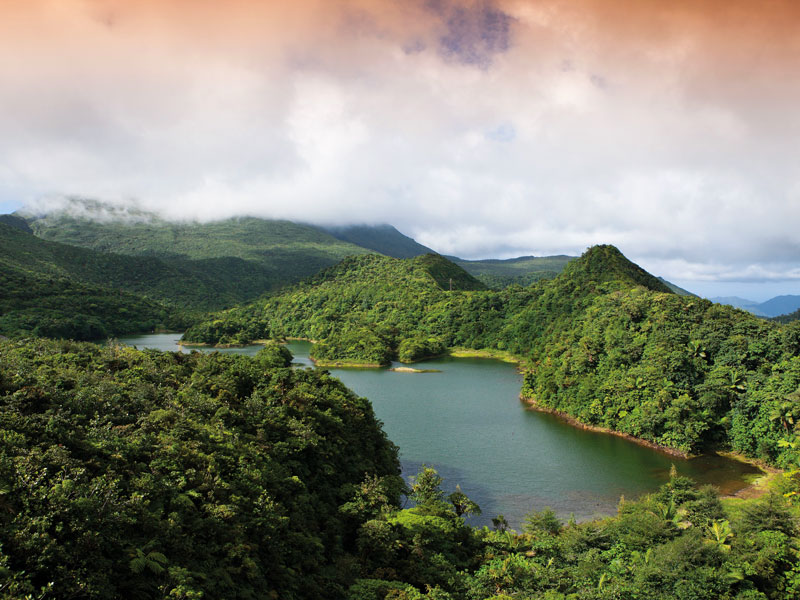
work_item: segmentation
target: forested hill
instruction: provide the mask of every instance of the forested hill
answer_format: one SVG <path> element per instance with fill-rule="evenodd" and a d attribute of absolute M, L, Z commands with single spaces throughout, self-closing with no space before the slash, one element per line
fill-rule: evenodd
<path fill-rule="evenodd" d="M 162 220 L 150 213 L 118 214 L 103 203 L 74 199 L 65 211 L 42 215 L 22 215 L 36 236 L 48 240 L 90 249 L 100 252 L 159 259 L 160 263 L 180 275 L 174 287 L 187 298 L 196 290 L 194 306 L 206 309 L 218 309 L 255 299 L 266 291 L 275 290 L 314 274 L 348 256 L 366 254 L 371 250 L 339 240 L 312 226 L 288 222 L 253 218 L 237 218 L 207 223 L 188 222 L 176 223 Z M 192 281 L 200 284 L 193 288 Z"/>
<path fill-rule="evenodd" d="M 468 527 L 463 518 L 481 511 L 459 488 L 447 495 L 435 470 L 424 466 L 404 493 L 396 449 L 385 437 L 367 399 L 356 397 L 324 370 L 287 368 L 292 357 L 284 347 L 270 343 L 254 357 L 214 353 L 179 354 L 71 342 L 0 340 L 0 598 L 11 600 L 27 598 L 86 599 L 123 598 L 333 600 L 482 600 L 497 599 L 598 600 L 648 598 L 655 600 L 789 600 L 800 593 L 797 520 L 785 497 L 776 493 L 757 500 L 723 504 L 713 487 L 695 489 L 690 480 L 675 474 L 656 492 L 638 500 L 621 498 L 617 515 L 584 523 L 562 523 L 551 509 L 532 506 L 520 533 L 509 530 L 503 516 L 493 517 L 494 529 Z M 786 478 L 780 491 L 797 498 L 797 481 Z M 412 508 L 399 508 L 402 492 L 414 503 Z"/>
<path fill-rule="evenodd" d="M 367 399 L 357 397 L 325 372 L 287 368 L 292 357 L 282 346 L 270 345 L 253 358 L 237 355 L 140 352 L 126 347 L 43 341 L 0 341 L 0 571 L 0 598 L 223 598 L 340 599 L 359 572 L 356 542 L 359 526 L 386 507 L 396 507 L 402 487 L 395 445 L 386 439 Z M 359 492 L 370 486 L 375 495 L 367 501 Z"/>
<path fill-rule="evenodd" d="M 355 225 L 320 228 L 338 239 L 369 249 L 375 252 L 396 258 L 411 258 L 422 255 L 435 252 L 431 249 L 419 243 L 398 231 L 395 227 L 387 224 L 379 225 Z"/>
<path fill-rule="evenodd" d="M 67 279 L 75 284 L 113 288 L 142 296 L 180 308 L 197 311 L 214 309 L 235 304 L 237 295 L 221 288 L 209 275 L 170 264 L 156 257 L 134 256 L 100 252 L 76 246 L 41 239 L 19 228 L 0 223 L 0 261 L 6 269 L 23 272 L 30 276 Z"/>
<path fill-rule="evenodd" d="M 0 223 L 0 333 L 7 336 L 30 335 L 79 339 L 96 339 L 114 335 L 152 330 L 159 327 L 180 328 L 186 323 L 181 310 L 116 289 L 97 284 L 114 279 L 134 282 L 138 272 L 124 259 L 120 260 L 77 248 L 44 242 L 21 230 Z"/>
<path fill-rule="evenodd" d="M 468 260 L 452 256 L 446 256 L 451 260 L 491 288 L 502 289 L 510 285 L 521 285 L 525 286 L 543 279 L 552 279 L 560 273 L 566 264 L 576 258 L 575 256 L 557 255 L 555 256 L 524 256 L 507 259 L 494 259 Z"/>
<path fill-rule="evenodd" d="M 776 463 L 785 460 L 781 440 L 790 441 L 800 416 L 800 325 L 782 326 L 706 300 L 673 294 L 664 283 L 629 261 L 614 246 L 596 246 L 566 266 L 557 278 L 525 288 L 513 286 L 501 291 L 451 291 L 432 284 L 413 259 L 401 261 L 376 256 L 350 260 L 301 285 L 244 308 L 227 311 L 186 331 L 187 340 L 210 343 L 244 342 L 252 339 L 289 336 L 319 339 L 313 350 L 318 360 L 386 365 L 390 359 L 412 360 L 454 347 L 507 351 L 525 361 L 524 397 L 541 408 L 562 412 L 588 424 L 611 429 L 682 451 L 695 452 L 707 447 L 728 448 Z"/>
<path fill-rule="evenodd" d="M 414 331 L 415 323 L 424 318 L 426 309 L 448 299 L 460 302 L 486 287 L 442 256 L 430 254 L 410 259 L 396 259 L 375 254 L 359 257 L 351 257 L 290 289 L 248 306 L 219 313 L 209 320 L 189 329 L 183 337 L 189 341 L 207 343 L 241 343 L 255 339 L 290 336 L 325 339 L 325 343 L 315 346 L 316 357 L 370 364 L 386 364 L 399 350 L 404 358 L 411 359 L 442 352 L 441 340 L 414 338 L 414 351 L 409 345 L 411 341 L 398 348 L 401 341 Z"/>

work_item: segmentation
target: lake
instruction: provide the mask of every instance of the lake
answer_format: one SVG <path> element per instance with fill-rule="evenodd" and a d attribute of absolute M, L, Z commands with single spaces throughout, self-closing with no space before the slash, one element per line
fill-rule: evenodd
<path fill-rule="evenodd" d="M 679 473 L 719 487 L 723 493 L 732 493 L 746 486 L 748 477 L 760 472 L 755 467 L 715 455 L 687 460 L 673 457 L 613 435 L 583 430 L 569 425 L 554 416 L 529 410 L 519 400 L 522 378 L 514 365 L 493 359 L 445 357 L 414 364 L 414 368 L 440 370 L 436 373 L 406 373 L 380 369 L 327 369 L 355 392 L 370 399 L 388 437 L 399 446 L 404 476 L 414 475 L 423 463 L 437 468 L 449 491 L 459 484 L 463 492 L 480 505 L 483 515 L 470 521 L 477 525 L 491 524 L 491 518 L 502 513 L 514 528 L 519 528 L 527 511 L 550 507 L 566 520 L 572 514 L 578 521 L 615 513 L 621 494 L 630 499 L 654 490 L 668 479 L 671 465 L 675 465 Z M 120 338 L 120 342 L 142 348 L 189 351 L 177 345 L 180 334 L 155 334 Z M 311 366 L 309 342 L 292 342 L 287 344 L 299 366 Z M 261 345 L 217 350 L 254 355 Z"/>

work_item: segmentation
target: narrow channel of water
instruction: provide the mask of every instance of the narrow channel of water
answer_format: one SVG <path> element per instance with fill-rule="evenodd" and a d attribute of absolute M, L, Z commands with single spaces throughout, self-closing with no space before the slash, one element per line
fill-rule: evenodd
<path fill-rule="evenodd" d="M 551 415 L 527 410 L 519 400 L 522 378 L 513 365 L 492 359 L 446 357 L 415 364 L 417 369 L 438 369 L 439 373 L 405 373 L 379 369 L 328 369 L 356 393 L 371 400 L 389 438 L 399 446 L 404 476 L 414 475 L 423 463 L 436 467 L 450 490 L 459 483 L 463 491 L 481 506 L 483 513 L 473 524 L 490 524 L 492 517 L 502 513 L 513 527 L 519 528 L 527 511 L 551 506 L 563 519 L 573 515 L 579 520 L 615 513 L 621 495 L 632 498 L 654 490 L 667 479 L 672 463 L 679 472 L 703 483 L 712 483 L 728 494 L 746 486 L 746 477 L 759 472 L 754 467 L 717 456 L 687 460 L 676 458 L 612 435 L 582 430 L 569 425 Z M 154 334 L 119 339 L 124 343 L 142 348 L 188 351 L 176 345 L 180 334 Z M 308 342 L 289 343 L 296 364 L 310 366 Z M 260 349 L 258 345 L 219 351 L 253 354 Z"/>

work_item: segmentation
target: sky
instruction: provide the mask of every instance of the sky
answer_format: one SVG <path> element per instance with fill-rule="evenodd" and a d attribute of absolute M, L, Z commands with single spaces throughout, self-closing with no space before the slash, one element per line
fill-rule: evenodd
<path fill-rule="evenodd" d="M 389 223 L 436 251 L 471 258 L 580 253 L 593 243 L 613 243 L 640 266 L 703 295 L 741 295 L 757 300 L 800 290 L 800 2 L 793 0 L 441 0 L 226 0 L 0 0 L 0 212 L 55 206 L 62 197 L 80 196 L 157 211 L 167 218 L 209 220 L 244 214 L 327 224 Z"/>

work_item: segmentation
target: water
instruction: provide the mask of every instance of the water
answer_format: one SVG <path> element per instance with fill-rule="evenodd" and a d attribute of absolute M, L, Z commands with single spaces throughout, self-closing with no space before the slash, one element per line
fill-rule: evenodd
<path fill-rule="evenodd" d="M 434 466 L 445 479 L 445 488 L 452 489 L 459 483 L 463 492 L 479 504 L 484 514 L 472 522 L 477 525 L 490 524 L 491 518 L 502 513 L 513 527 L 519 528 L 527 511 L 551 506 L 564 520 L 572 515 L 579 520 L 614 514 L 621 494 L 630 500 L 653 490 L 667 480 L 672 463 L 680 473 L 703 483 L 712 483 L 728 494 L 746 486 L 745 476 L 759 472 L 753 467 L 717 456 L 687 460 L 674 457 L 611 435 L 574 428 L 552 415 L 527 410 L 519 400 L 522 378 L 513 365 L 492 359 L 447 357 L 414 364 L 417 369 L 439 369 L 439 373 L 405 373 L 379 369 L 328 369 L 359 395 L 369 398 L 389 438 L 399 446 L 404 476 L 414 475 L 423 463 Z M 181 334 L 156 334 L 119 339 L 125 344 L 164 350 L 180 350 L 176 343 Z M 308 342 L 288 343 L 298 365 L 310 366 Z M 255 355 L 261 345 L 219 350 Z"/>

